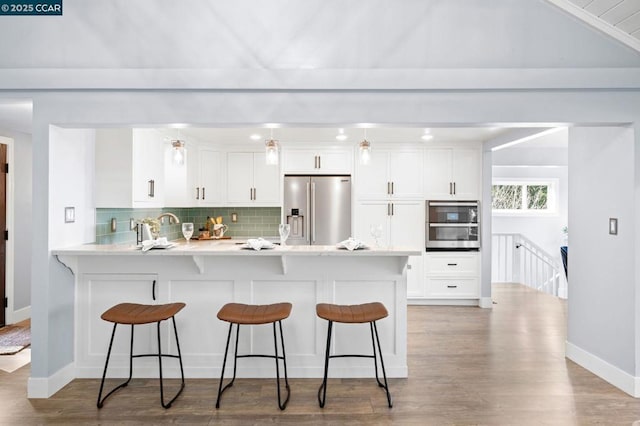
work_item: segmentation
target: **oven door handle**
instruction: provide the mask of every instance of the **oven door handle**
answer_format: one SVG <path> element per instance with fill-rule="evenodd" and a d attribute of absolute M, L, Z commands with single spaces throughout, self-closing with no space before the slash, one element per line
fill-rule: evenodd
<path fill-rule="evenodd" d="M 429 202 L 429 206 L 442 207 L 453 207 L 457 206 L 474 207 L 478 207 L 478 202 Z"/>
<path fill-rule="evenodd" d="M 476 223 L 452 223 L 448 224 L 440 223 L 430 223 L 429 226 L 432 227 L 477 227 L 480 226 Z"/>

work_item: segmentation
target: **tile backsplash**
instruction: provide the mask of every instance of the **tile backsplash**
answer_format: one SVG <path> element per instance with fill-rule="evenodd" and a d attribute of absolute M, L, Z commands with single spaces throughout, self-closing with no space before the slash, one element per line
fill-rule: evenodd
<path fill-rule="evenodd" d="M 229 229 L 225 232 L 225 236 L 245 238 L 250 237 L 277 237 L 282 210 L 278 207 L 226 207 L 222 208 L 192 208 L 140 209 L 120 208 L 116 209 L 104 208 L 96 209 L 96 244 L 136 244 L 136 230 L 130 230 L 130 218 L 140 220 L 148 217 L 155 218 L 163 213 L 170 212 L 177 216 L 181 222 L 193 222 L 195 230 L 194 235 L 198 235 L 198 229 L 205 226 L 207 217 L 213 217 L 222 216 L 224 224 L 228 225 Z M 170 240 L 182 239 L 181 224 L 169 224 L 169 219 L 165 218 L 162 226 L 160 235 L 165 236 Z M 117 232 L 111 232 L 111 221 L 114 217 L 117 222 Z M 237 213 L 238 220 L 235 224 L 231 220 L 231 213 Z"/>

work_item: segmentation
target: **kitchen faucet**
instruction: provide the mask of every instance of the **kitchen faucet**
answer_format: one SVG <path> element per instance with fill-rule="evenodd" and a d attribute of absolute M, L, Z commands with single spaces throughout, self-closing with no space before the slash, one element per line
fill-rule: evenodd
<path fill-rule="evenodd" d="M 170 219 L 170 224 L 171 224 L 173 220 L 173 223 L 176 224 L 180 223 L 180 221 L 178 217 L 174 214 L 169 212 L 165 212 L 167 213 L 163 213 L 157 217 L 157 220 L 160 220 L 162 224 L 162 222 L 164 217 L 169 217 Z"/>

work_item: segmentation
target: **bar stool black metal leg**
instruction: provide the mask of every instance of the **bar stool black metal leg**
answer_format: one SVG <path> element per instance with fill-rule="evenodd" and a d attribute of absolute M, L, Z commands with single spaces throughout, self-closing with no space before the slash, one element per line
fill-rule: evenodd
<path fill-rule="evenodd" d="M 118 324 L 114 322 L 114 325 L 111 337 L 106 360 L 99 392 L 97 403 L 97 408 L 102 408 L 105 400 L 116 391 L 121 388 L 126 387 L 130 381 L 132 377 L 133 347 L 133 326 L 132 324 L 131 335 L 130 351 L 129 376 L 127 381 L 117 386 L 113 389 L 102 399 L 102 394 L 106 377 L 113 342 L 115 334 L 116 328 Z"/>
<path fill-rule="evenodd" d="M 318 397 L 319 405 L 322 409 L 324 407 L 326 400 L 326 391 L 327 385 L 328 369 L 330 354 L 330 348 L 332 329 L 333 321 L 328 321 L 327 343 L 326 347 L 325 356 L 325 363 L 324 370 L 323 381 L 318 391 Z"/>
<path fill-rule="evenodd" d="M 385 389 L 389 408 L 393 407 L 391 397 L 389 390 L 383 358 L 382 352 L 376 325 L 375 321 L 371 323 L 375 332 L 375 336 L 377 343 L 378 352 L 380 356 L 380 361 L 382 368 L 384 382 L 384 386 L 381 386 Z M 377 375 L 377 366 L 376 368 L 376 377 Z M 374 348 L 374 355 L 375 353 L 375 346 Z M 380 384 L 378 380 L 379 386 Z"/>
<path fill-rule="evenodd" d="M 161 341 L 160 320 L 157 324 L 158 357 L 159 363 L 160 392 L 161 400 L 161 405 L 166 409 L 170 408 L 172 404 L 178 397 L 181 393 L 184 388 L 184 375 L 182 365 L 181 355 L 179 345 L 177 338 L 177 331 L 175 323 L 175 319 L 176 318 L 172 317 L 173 321 L 174 331 L 176 337 L 176 341 L 178 345 L 178 356 L 180 364 L 181 370 L 182 380 L 181 387 L 172 399 L 167 403 L 164 402 L 164 391 L 163 378 L 162 357 L 167 355 L 162 354 Z"/>
<path fill-rule="evenodd" d="M 283 359 L 285 380 L 285 386 L 287 391 L 287 395 L 286 399 L 283 404 L 281 401 L 280 379 L 279 368 L 279 360 L 277 340 L 276 325 L 275 321 L 273 324 L 273 331 L 275 352 L 276 372 L 277 395 L 278 397 L 278 405 L 281 410 L 285 409 L 290 397 L 290 390 L 288 382 L 287 372 L 286 365 L 286 356 L 284 348 L 284 343 L 281 322 L 277 321 L 280 326 L 280 333 L 281 345 L 283 354 L 282 359 Z"/>
<path fill-rule="evenodd" d="M 381 388 L 385 386 L 380 382 L 379 378 L 377 362 L 377 358 L 376 341 L 374 335 L 373 322 L 370 322 L 371 342 L 372 342 L 373 354 L 375 373 L 376 380 L 378 384 Z"/>
<path fill-rule="evenodd" d="M 234 361 L 233 378 L 228 384 L 223 387 L 224 373 L 225 371 L 229 345 L 232 331 L 233 323 L 229 323 L 229 328 L 222 368 L 221 376 L 219 384 L 218 397 L 217 396 L 216 406 L 217 410 L 220 406 L 220 402 L 222 393 L 226 390 L 233 385 L 236 377 L 237 357 L 238 342 L 239 336 L 239 324 L 236 324 L 236 337 L 234 357 Z"/>

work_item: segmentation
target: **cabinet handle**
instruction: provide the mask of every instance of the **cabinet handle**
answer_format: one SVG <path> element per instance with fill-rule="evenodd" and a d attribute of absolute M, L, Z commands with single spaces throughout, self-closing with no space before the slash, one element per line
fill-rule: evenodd
<path fill-rule="evenodd" d="M 391 182 L 391 193 L 393 196 L 394 192 L 394 182 Z"/>
<path fill-rule="evenodd" d="M 257 192 L 256 188 L 253 188 L 253 200 L 255 201 L 257 198 Z"/>
<path fill-rule="evenodd" d="M 202 200 L 205 200 L 205 187 L 202 187 Z"/>
<path fill-rule="evenodd" d="M 156 288 L 156 280 L 153 280 L 152 289 L 152 300 L 156 301 L 156 292 L 155 294 Z"/>
<path fill-rule="evenodd" d="M 452 182 L 449 182 L 449 192 L 451 196 L 453 194 L 452 189 Z"/>
<path fill-rule="evenodd" d="M 395 215 L 394 214 L 394 203 L 391 203 L 391 216 Z"/>
<path fill-rule="evenodd" d="M 318 167 L 318 156 L 316 156 L 318 155 L 314 156 L 314 169 L 317 169 Z"/>
<path fill-rule="evenodd" d="M 456 192 L 456 182 L 453 182 L 453 193 L 455 196 Z"/>
<path fill-rule="evenodd" d="M 196 187 L 197 192 L 196 199 L 197 200 L 201 199 L 200 198 L 200 188 L 198 187 Z"/>
<path fill-rule="evenodd" d="M 318 169 L 321 169 L 321 156 L 318 156 Z"/>
<path fill-rule="evenodd" d="M 387 194 L 390 194 L 390 182 L 387 182 Z"/>
<path fill-rule="evenodd" d="M 149 185 L 149 191 L 148 195 L 151 199 L 152 198 L 154 197 L 155 189 L 155 182 L 153 179 L 148 181 Z"/>
<path fill-rule="evenodd" d="M 448 263 L 447 266 L 457 266 L 457 263 Z"/>
<path fill-rule="evenodd" d="M 253 200 L 253 188 L 250 188 L 250 200 Z"/>
<path fill-rule="evenodd" d="M 459 286 L 455 285 L 447 285 L 447 288 L 456 288 Z"/>

